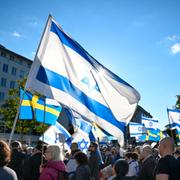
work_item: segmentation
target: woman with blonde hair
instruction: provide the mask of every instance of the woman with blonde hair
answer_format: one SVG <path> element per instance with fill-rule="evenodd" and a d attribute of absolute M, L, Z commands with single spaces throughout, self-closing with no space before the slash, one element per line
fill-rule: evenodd
<path fill-rule="evenodd" d="M 63 161 L 64 159 L 63 151 L 61 147 L 58 145 L 49 145 L 46 150 L 45 153 L 45 157 L 47 161 L 47 163 L 40 168 L 40 172 L 41 172 L 39 180 L 57 180 L 61 173 L 65 172 L 65 165 Z"/>

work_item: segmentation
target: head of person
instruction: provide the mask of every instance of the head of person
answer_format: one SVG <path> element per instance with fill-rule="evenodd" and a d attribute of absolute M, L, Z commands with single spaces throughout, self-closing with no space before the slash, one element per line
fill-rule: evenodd
<path fill-rule="evenodd" d="M 0 141 L 0 167 L 6 166 L 9 162 L 11 157 L 11 151 L 8 145 L 5 141 L 1 140 Z"/>
<path fill-rule="evenodd" d="M 132 153 L 130 152 L 126 152 L 124 156 L 125 160 L 127 160 L 129 163 L 132 159 Z"/>
<path fill-rule="evenodd" d="M 94 152 L 96 151 L 98 146 L 96 142 L 91 142 L 89 147 L 89 151 Z"/>
<path fill-rule="evenodd" d="M 78 143 L 77 142 L 73 142 L 70 147 L 71 151 L 71 155 L 73 155 L 77 152 L 78 148 Z"/>
<path fill-rule="evenodd" d="M 51 145 L 47 146 L 47 148 L 45 152 L 45 157 L 47 161 L 63 161 L 64 159 L 64 157 L 62 147 L 61 147 L 58 145 Z"/>
<path fill-rule="evenodd" d="M 174 150 L 175 150 L 175 146 L 174 139 L 170 137 L 166 137 L 162 139 L 159 144 L 159 152 L 161 156 L 164 156 L 170 154 L 168 155 L 173 154 Z"/>
<path fill-rule="evenodd" d="M 114 171 L 116 176 L 120 176 L 123 177 L 127 174 L 129 169 L 129 165 L 127 161 L 124 159 L 120 159 L 116 161 L 114 165 Z"/>
<path fill-rule="evenodd" d="M 75 159 L 78 165 L 87 165 L 88 163 L 88 159 L 86 154 L 80 151 L 78 152 L 76 152 L 74 156 Z"/>
<path fill-rule="evenodd" d="M 153 154 L 153 151 L 151 146 L 149 145 L 145 145 L 142 147 L 141 158 L 142 159 L 144 159 L 149 156 Z"/>
<path fill-rule="evenodd" d="M 18 150 L 22 150 L 22 145 L 19 141 L 15 141 L 11 143 L 11 149 L 14 150 L 14 149 Z"/>

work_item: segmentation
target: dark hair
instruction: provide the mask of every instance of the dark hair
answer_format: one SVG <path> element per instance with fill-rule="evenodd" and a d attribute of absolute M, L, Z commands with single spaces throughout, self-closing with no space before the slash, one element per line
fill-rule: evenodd
<path fill-rule="evenodd" d="M 11 151 L 8 145 L 5 141 L 1 140 L 0 141 L 0 167 L 7 165 L 9 163 L 11 156 Z"/>
<path fill-rule="evenodd" d="M 138 159 L 138 154 L 135 152 L 133 152 L 131 156 L 132 156 L 132 159 L 137 161 Z"/>
<path fill-rule="evenodd" d="M 132 153 L 130 152 L 126 152 L 124 156 L 125 157 L 129 158 L 128 159 L 132 158 Z"/>
<path fill-rule="evenodd" d="M 11 143 L 11 146 L 14 150 L 14 148 L 20 148 L 21 147 L 21 143 L 19 141 L 15 141 Z"/>
<path fill-rule="evenodd" d="M 117 176 L 119 176 L 123 177 L 127 174 L 129 169 L 129 165 L 127 161 L 124 159 L 120 159 L 116 161 L 114 166 L 114 170 L 115 170 Z"/>
<path fill-rule="evenodd" d="M 91 142 L 90 147 L 91 145 L 94 146 L 97 150 L 98 144 L 96 142 Z"/>
<path fill-rule="evenodd" d="M 88 164 L 88 159 L 86 154 L 80 151 L 78 152 L 76 152 L 74 156 L 74 158 L 78 163 L 80 165 L 84 165 Z"/>

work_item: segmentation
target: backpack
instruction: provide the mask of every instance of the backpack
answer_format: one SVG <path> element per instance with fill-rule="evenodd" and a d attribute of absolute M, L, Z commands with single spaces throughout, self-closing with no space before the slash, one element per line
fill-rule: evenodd
<path fill-rule="evenodd" d="M 57 180 L 69 180 L 68 173 L 65 171 L 61 171 L 58 173 L 58 177 Z"/>

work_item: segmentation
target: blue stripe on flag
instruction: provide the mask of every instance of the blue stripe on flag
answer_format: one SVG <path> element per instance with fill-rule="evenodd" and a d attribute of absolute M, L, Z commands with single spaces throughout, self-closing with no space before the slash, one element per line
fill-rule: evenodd
<path fill-rule="evenodd" d="M 62 31 L 60 29 L 54 22 L 52 22 L 51 29 L 50 31 L 56 34 L 59 38 L 61 42 L 67 46 L 72 49 L 76 52 L 91 64 L 94 68 L 98 69 L 100 68 L 99 65 L 103 67 L 103 71 L 105 69 L 107 71 L 108 75 L 109 76 L 117 81 L 130 87 L 132 88 L 134 88 L 125 81 L 113 73 L 101 64 L 90 55 L 89 55 L 87 51 L 82 48 L 84 47 L 82 47 L 75 41 L 68 36 Z"/>
<path fill-rule="evenodd" d="M 125 123 L 121 122 L 120 122 L 115 118 L 110 110 L 110 109 L 91 98 L 89 97 L 84 93 L 76 87 L 66 78 L 54 72 L 44 68 L 41 65 L 40 67 L 36 78 L 43 83 L 47 84 L 62 91 L 67 92 L 74 98 L 81 102 L 84 105 L 92 112 L 98 116 L 112 124 L 117 127 L 122 131 L 125 132 Z"/>

